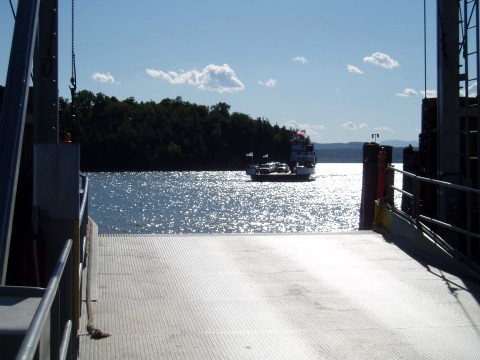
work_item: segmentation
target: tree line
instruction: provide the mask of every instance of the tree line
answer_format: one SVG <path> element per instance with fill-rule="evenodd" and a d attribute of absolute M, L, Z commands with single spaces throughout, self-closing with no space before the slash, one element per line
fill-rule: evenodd
<path fill-rule="evenodd" d="M 260 162 L 263 154 L 269 154 L 269 158 L 281 161 L 287 161 L 290 153 L 290 141 L 296 130 L 273 125 L 267 120 L 259 118 L 254 119 L 248 115 L 237 112 L 230 113 L 230 106 L 222 102 L 212 106 L 199 105 L 185 101 L 180 97 L 159 101 L 138 102 L 132 97 L 122 100 L 99 93 L 95 94 L 85 89 L 78 92 L 73 102 L 60 97 L 60 132 L 72 134 L 72 141 L 81 143 L 81 171 L 133 171 L 166 170 L 227 170 L 242 169 L 252 160 L 245 155 L 253 151 L 256 161 Z"/>

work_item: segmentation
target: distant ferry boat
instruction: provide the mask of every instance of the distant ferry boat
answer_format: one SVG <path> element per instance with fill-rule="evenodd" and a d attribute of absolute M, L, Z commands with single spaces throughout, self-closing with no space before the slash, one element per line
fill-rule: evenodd
<path fill-rule="evenodd" d="M 316 162 L 316 156 L 313 144 L 308 144 L 305 137 L 305 130 L 299 130 L 291 141 L 291 147 L 290 162 L 289 164 L 277 162 L 269 162 L 261 164 L 252 164 L 247 167 L 246 174 L 252 177 L 250 178 L 255 181 L 309 181 L 315 179 L 311 176 L 315 174 Z M 252 152 L 246 156 L 253 156 Z"/>

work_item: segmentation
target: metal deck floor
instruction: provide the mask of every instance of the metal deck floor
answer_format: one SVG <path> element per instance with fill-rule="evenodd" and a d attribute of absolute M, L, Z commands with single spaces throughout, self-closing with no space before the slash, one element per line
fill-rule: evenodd
<path fill-rule="evenodd" d="M 81 326 L 80 359 L 400 359 L 475 359 L 480 353 L 480 285 L 413 259 L 394 245 L 384 241 L 381 235 L 371 232 L 295 235 L 107 235 L 98 237 L 97 299 L 94 303 L 95 326 L 114 335 L 108 338 L 94 341 L 85 335 L 85 323 Z"/>

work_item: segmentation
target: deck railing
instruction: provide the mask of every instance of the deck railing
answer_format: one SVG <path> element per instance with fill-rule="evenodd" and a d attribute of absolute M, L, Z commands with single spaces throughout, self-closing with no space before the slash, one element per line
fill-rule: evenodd
<path fill-rule="evenodd" d="M 52 306 L 55 301 L 62 302 L 62 295 L 58 290 L 62 281 L 68 281 L 68 279 L 62 278 L 63 273 L 69 257 L 72 244 L 72 240 L 68 240 L 66 243 L 47 286 L 37 309 L 17 355 L 16 359 L 33 359 L 37 350 L 45 324 L 51 313 Z M 71 326 L 71 321 L 67 320 L 61 341 L 57 341 L 59 352 L 61 354 L 60 359 L 65 359 L 68 352 L 68 343 L 70 338 Z M 52 321 L 51 326 L 55 326 L 55 322 Z"/>
<path fill-rule="evenodd" d="M 89 217 L 88 208 L 88 198 L 89 182 L 88 178 L 85 174 L 81 173 L 80 176 L 81 180 L 80 199 L 79 224 L 79 228 L 81 243 L 81 254 L 80 261 L 84 264 L 85 256 L 85 239 L 87 235 L 88 215 Z"/>
<path fill-rule="evenodd" d="M 89 185 L 88 178 L 85 174 L 80 174 L 81 180 L 81 186 L 79 190 L 81 202 L 80 203 L 78 223 L 76 227 L 75 239 L 67 241 L 62 252 L 28 330 L 17 355 L 17 359 L 31 359 L 35 356 L 45 323 L 50 314 L 50 328 L 51 346 L 49 354 L 58 354 L 59 359 L 74 358 L 73 354 L 77 353 L 76 337 L 79 324 L 81 301 L 81 276 L 80 272 L 68 270 L 71 265 L 75 269 L 81 270 L 81 265 L 85 265 L 85 243 L 87 235 L 88 215 L 88 189 Z M 69 306 L 64 303 L 73 297 L 74 301 L 73 314 L 69 311 Z M 72 282 L 69 276 L 73 276 L 73 294 L 69 295 L 65 293 L 72 287 L 67 284 Z M 61 328 L 56 329 L 63 321 L 65 326 L 63 332 Z M 53 334 L 61 334 L 57 339 Z M 51 314 L 56 311 L 60 313 Z"/>
<path fill-rule="evenodd" d="M 388 203 L 393 206 L 395 210 L 411 218 L 414 222 L 422 224 L 424 222 L 435 225 L 441 228 L 455 233 L 464 235 L 466 242 L 466 256 L 471 261 L 473 257 L 473 239 L 480 239 L 480 234 L 472 230 L 473 219 L 475 208 L 474 204 L 480 204 L 480 190 L 474 188 L 443 181 L 419 176 L 390 166 L 387 168 L 389 181 L 389 188 L 394 192 L 402 194 L 403 202 L 409 201 L 406 207 L 403 203 L 401 208 L 405 207 L 409 209 L 408 214 L 396 206 L 394 199 L 388 199 Z M 464 209 L 458 209 L 460 213 L 464 216 L 464 227 L 451 224 L 428 215 L 422 212 L 422 204 L 432 199 L 424 199 L 421 192 L 426 183 L 434 186 L 436 192 L 450 190 L 459 191 L 464 197 L 457 196 L 457 199 L 462 199 L 465 201 L 457 201 L 457 204 L 464 202 Z M 407 178 L 410 182 L 411 190 L 401 189 L 394 186 L 394 173 L 399 173 L 403 175 L 403 183 L 405 184 Z M 479 248 L 477 243 L 475 248 Z"/>

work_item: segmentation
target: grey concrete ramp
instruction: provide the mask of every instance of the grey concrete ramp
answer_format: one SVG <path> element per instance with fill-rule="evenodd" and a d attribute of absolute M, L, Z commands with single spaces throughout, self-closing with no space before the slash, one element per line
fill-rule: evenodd
<path fill-rule="evenodd" d="M 80 359 L 416 359 L 475 359 L 480 355 L 480 287 L 478 283 L 461 278 L 411 258 L 394 245 L 386 242 L 381 235 L 371 232 L 300 235 L 108 235 L 99 237 L 97 287 L 98 301 L 94 302 L 95 326 L 114 335 L 100 340 L 89 339 L 83 327 L 80 345 Z"/>

